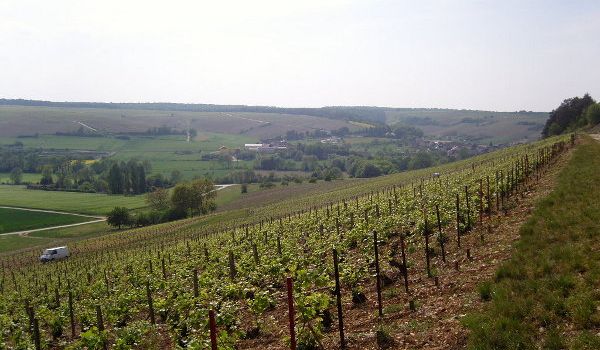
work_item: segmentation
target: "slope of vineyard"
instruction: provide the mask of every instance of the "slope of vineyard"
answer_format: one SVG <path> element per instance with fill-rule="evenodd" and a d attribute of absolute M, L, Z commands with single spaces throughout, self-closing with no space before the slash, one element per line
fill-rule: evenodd
<path fill-rule="evenodd" d="M 459 279 L 472 268 L 480 248 L 493 245 L 493 229 L 549 170 L 573 142 L 567 135 L 508 149 L 458 163 L 421 171 L 395 175 L 304 198 L 297 198 L 236 214 L 229 213 L 231 220 L 224 222 L 217 216 L 186 220 L 77 242 L 73 247 L 73 257 L 65 261 L 39 266 L 33 253 L 1 257 L 2 275 L 0 282 L 0 348 L 155 348 L 209 348 L 215 341 L 220 348 L 285 348 L 296 343 L 298 349 L 334 348 L 340 345 L 342 328 L 349 348 L 371 348 L 391 346 L 400 340 L 396 334 L 420 327 L 431 327 L 435 319 L 443 323 L 444 313 L 429 315 L 425 324 L 410 324 L 411 314 L 428 313 L 427 303 L 433 298 L 450 300 L 463 290 Z M 385 326 L 398 319 L 405 321 L 406 329 L 391 329 Z M 294 326 L 288 329 L 288 308 L 292 311 Z M 215 327 L 211 327 L 209 310 L 216 312 Z M 339 268 L 339 288 L 336 283 L 334 264 Z M 286 276 L 294 286 L 286 291 Z M 426 341 L 412 346 L 428 347 Z M 291 294 L 293 306 L 285 298 Z M 331 254 L 340 258 L 335 264 Z"/>

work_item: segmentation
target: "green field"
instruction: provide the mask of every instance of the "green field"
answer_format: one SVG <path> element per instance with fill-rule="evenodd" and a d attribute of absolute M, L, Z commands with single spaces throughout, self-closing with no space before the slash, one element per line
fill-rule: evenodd
<path fill-rule="evenodd" d="M 9 232 L 20 231 L 35 229 L 54 226 L 72 224 L 91 220 L 90 218 L 65 214 L 59 214 L 24 210 L 14 209 L 0 208 L 0 234 Z"/>
<path fill-rule="evenodd" d="M 0 185 L 0 205 L 9 206 L 52 210 L 94 215 L 104 215 L 115 206 L 123 206 L 132 209 L 140 209 L 146 206 L 144 196 L 131 196 L 68 192 L 52 191 L 29 190 L 24 186 Z"/>

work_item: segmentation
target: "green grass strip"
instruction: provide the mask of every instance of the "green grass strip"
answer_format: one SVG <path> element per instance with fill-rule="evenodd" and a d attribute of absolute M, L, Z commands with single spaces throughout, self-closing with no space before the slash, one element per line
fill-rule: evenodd
<path fill-rule="evenodd" d="M 578 146 L 568 164 L 559 174 L 556 187 L 551 194 L 538 203 L 531 217 L 521 228 L 521 238 L 515 247 L 513 257 L 499 267 L 494 280 L 480 285 L 479 290 L 482 300 L 490 300 L 482 312 L 469 315 L 462 320 L 471 331 L 468 343 L 468 349 L 600 349 L 600 252 L 600 143 L 587 138 Z"/>

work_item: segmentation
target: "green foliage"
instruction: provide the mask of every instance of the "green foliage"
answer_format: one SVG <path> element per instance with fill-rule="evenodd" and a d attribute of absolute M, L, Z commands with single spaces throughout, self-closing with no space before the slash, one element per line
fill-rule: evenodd
<path fill-rule="evenodd" d="M 588 106 L 584 113 L 584 115 L 587 121 L 591 126 L 596 126 L 594 125 L 600 124 L 600 103 L 595 103 L 589 106 Z"/>
<path fill-rule="evenodd" d="M 391 329 L 389 326 L 383 325 L 379 325 L 376 330 L 376 342 L 379 349 L 387 349 L 391 348 L 394 344 L 394 339 L 391 335 Z"/>
<path fill-rule="evenodd" d="M 198 214 L 205 214 L 215 209 L 214 199 L 216 196 L 214 185 L 209 179 L 197 179 L 187 183 L 179 183 L 173 190 L 171 196 L 171 204 L 174 209 L 181 212 L 190 213 L 192 216 Z"/>
<path fill-rule="evenodd" d="M 23 172 L 21 168 L 17 167 L 13 168 L 10 174 L 10 178 L 12 182 L 12 183 L 17 185 L 21 183 L 23 176 Z"/>
<path fill-rule="evenodd" d="M 40 182 L 41 185 L 49 185 L 53 184 L 52 169 L 50 166 L 44 166 L 44 167 L 42 170 L 42 176 Z"/>
<path fill-rule="evenodd" d="M 107 223 L 110 225 L 119 229 L 123 226 L 131 224 L 131 217 L 129 211 L 126 207 L 114 207 L 107 215 Z"/>
<path fill-rule="evenodd" d="M 159 211 L 164 211 L 168 209 L 170 205 L 169 195 L 168 191 L 163 188 L 158 188 L 153 191 L 146 194 L 146 202 L 152 210 Z"/>
<path fill-rule="evenodd" d="M 479 294 L 482 301 L 489 301 L 492 299 L 493 293 L 492 287 L 492 283 L 488 281 L 484 281 L 486 282 L 481 283 L 478 287 Z"/>
<path fill-rule="evenodd" d="M 589 122 L 586 109 L 595 104 L 594 99 L 588 94 L 586 94 L 582 97 L 575 97 L 564 100 L 559 107 L 551 112 L 542 133 L 542 137 L 547 137 L 560 134 L 571 131 L 584 126 Z M 595 106 L 591 113 L 592 113 L 596 110 Z"/>

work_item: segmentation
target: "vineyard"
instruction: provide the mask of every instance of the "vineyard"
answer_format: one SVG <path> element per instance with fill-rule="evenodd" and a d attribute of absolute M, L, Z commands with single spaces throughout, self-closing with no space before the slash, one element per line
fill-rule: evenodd
<path fill-rule="evenodd" d="M 430 298 L 452 298 L 457 287 L 453 278 L 477 261 L 479 249 L 494 243 L 492 224 L 509 214 L 515 200 L 531 189 L 575 140 L 573 136 L 551 138 L 536 143 L 518 146 L 468 161 L 440 173 L 421 171 L 408 182 L 379 182 L 377 187 L 348 188 L 336 195 L 324 196 L 312 201 L 258 210 L 253 220 L 199 227 L 190 219 L 77 242 L 72 248 L 73 256 L 65 261 L 42 265 L 36 261 L 38 251 L 0 257 L 0 349 L 161 349 L 168 348 L 211 349 L 256 348 L 283 349 L 386 348 L 394 344 L 385 323 L 391 317 L 410 319 L 412 313 L 424 308 Z"/>

